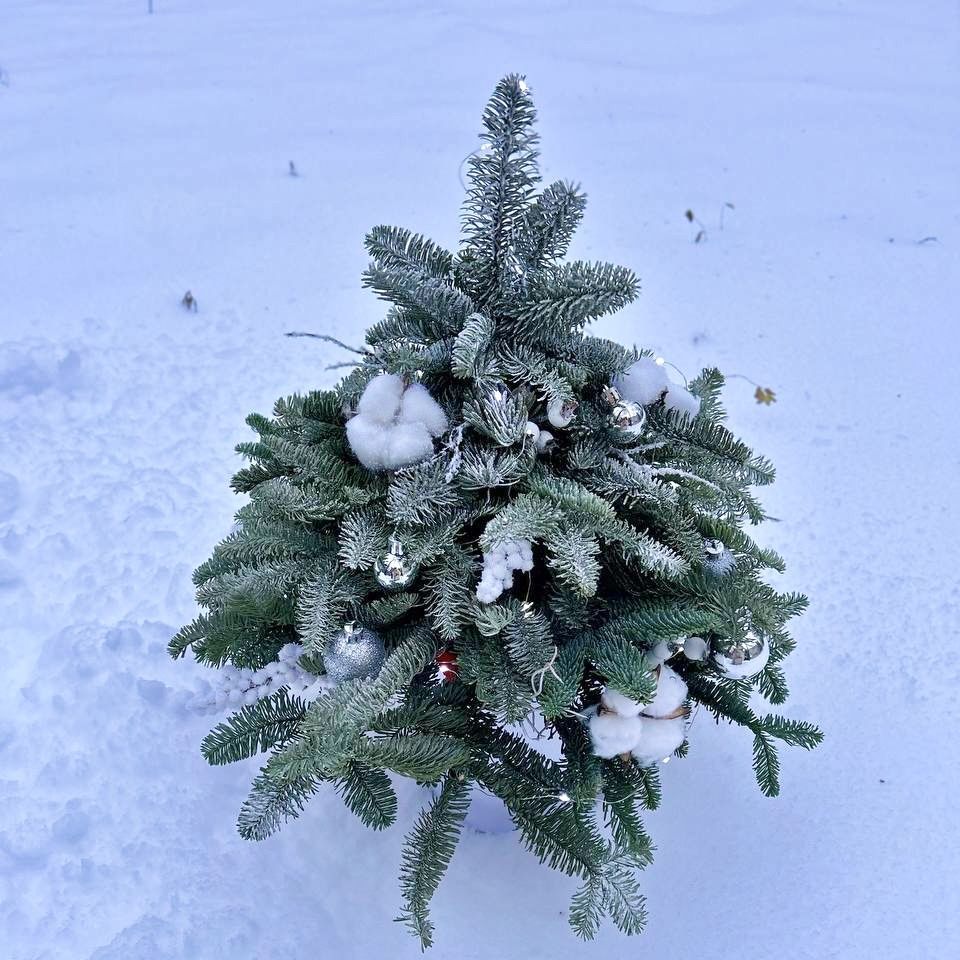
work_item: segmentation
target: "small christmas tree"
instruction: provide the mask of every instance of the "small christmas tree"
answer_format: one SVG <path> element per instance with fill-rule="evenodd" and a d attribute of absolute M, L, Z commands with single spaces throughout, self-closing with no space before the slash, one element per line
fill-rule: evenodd
<path fill-rule="evenodd" d="M 203 614 L 176 635 L 170 649 L 222 669 L 218 702 L 240 705 L 203 743 L 211 764 L 269 753 L 238 820 L 243 837 L 261 839 L 299 812 L 312 794 L 328 783 L 368 826 L 383 830 L 398 811 L 390 772 L 435 787 L 406 844 L 400 868 L 402 917 L 425 946 L 433 940 L 428 904 L 453 854 L 475 784 L 502 799 L 524 844 L 542 861 L 583 881 L 572 900 L 569 921 L 579 936 L 591 938 L 605 915 L 627 934 L 641 930 L 645 915 L 636 872 L 652 859 L 640 812 L 659 804 L 657 761 L 686 751 L 687 720 L 694 705 L 750 731 L 758 785 L 767 796 L 778 793 L 777 740 L 809 748 L 822 738 L 813 725 L 753 711 L 752 693 L 780 705 L 788 695 L 780 664 L 794 646 L 783 625 L 806 607 L 805 597 L 775 592 L 763 579 L 764 570 L 783 570 L 780 556 L 757 545 L 742 529 L 765 518 L 750 488 L 771 483 L 774 469 L 722 426 L 721 373 L 709 368 L 688 384 L 675 383 L 649 353 L 584 333 L 591 319 L 620 310 L 638 295 L 638 280 L 630 269 L 605 263 L 563 262 L 586 199 L 571 183 L 555 182 L 539 192 L 534 108 L 524 79 L 512 75 L 500 81 L 483 115 L 482 147 L 470 159 L 462 248 L 456 256 L 404 228 L 376 227 L 366 239 L 372 261 L 363 282 L 391 305 L 384 320 L 369 330 L 356 369 L 335 388 L 277 401 L 273 415 L 247 418 L 258 438 L 237 448 L 251 461 L 232 482 L 249 500 L 237 513 L 238 526 L 194 574 Z M 555 759 L 520 730 L 531 714 L 547 732 Z"/>

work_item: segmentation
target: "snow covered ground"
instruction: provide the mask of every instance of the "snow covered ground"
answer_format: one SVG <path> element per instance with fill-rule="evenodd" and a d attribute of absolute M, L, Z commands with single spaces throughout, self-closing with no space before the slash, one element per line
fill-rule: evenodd
<path fill-rule="evenodd" d="M 420 950 L 393 918 L 400 841 L 420 797 L 405 791 L 399 825 L 372 836 L 331 796 L 319 796 L 300 820 L 260 846 L 240 841 L 232 825 L 253 768 L 208 769 L 197 747 L 210 722 L 176 706 L 199 668 L 166 660 L 167 636 L 194 611 L 189 574 L 228 526 L 236 503 L 227 486 L 245 414 L 288 392 L 333 382 L 323 364 L 341 358 L 312 342 L 281 337 L 289 329 L 324 330 L 355 341 L 381 308 L 359 285 L 365 229 L 385 220 L 456 244 L 460 159 L 474 148 L 481 107 L 502 72 L 526 71 L 538 98 L 546 175 L 582 179 L 592 199 L 575 254 L 631 264 L 645 281 L 641 302 L 600 329 L 656 347 L 688 373 L 710 362 L 775 388 L 779 402 L 758 407 L 746 382 L 733 380 L 726 392 L 736 428 L 779 465 L 767 538 L 793 561 L 784 582 L 813 596 L 790 667 L 792 715 L 821 722 L 828 739 L 816 753 L 784 752 L 782 798 L 765 801 L 751 781 L 748 737 L 698 719 L 689 758 L 665 769 L 665 807 L 649 820 L 660 852 L 646 875 L 651 921 L 641 941 L 606 930 L 595 944 L 578 944 L 565 926 L 569 881 L 543 869 L 508 836 L 467 836 L 436 899 L 437 959 L 691 957 L 707 959 L 952 957 L 960 951 L 960 870 L 955 806 L 960 780 L 957 380 L 960 223 L 960 28 L 956 3 L 724 0 L 599 3 L 273 0 L 157 0 L 151 17 L 145 0 L 0 0 L 0 632 L 0 954 L 13 960 L 108 960 L 416 957 Z M 695 243 L 688 207 L 706 227 L 706 242 Z M 198 298 L 197 314 L 179 305 L 187 288 Z"/>

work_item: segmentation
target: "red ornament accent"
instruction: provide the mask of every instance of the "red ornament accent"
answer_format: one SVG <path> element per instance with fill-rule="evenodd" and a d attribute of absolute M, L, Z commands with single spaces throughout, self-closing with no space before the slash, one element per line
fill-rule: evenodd
<path fill-rule="evenodd" d="M 457 679 L 459 672 L 458 660 L 456 654 L 450 650 L 445 650 L 436 655 L 435 661 L 437 665 L 437 671 L 439 679 L 443 682 L 452 682 Z"/>

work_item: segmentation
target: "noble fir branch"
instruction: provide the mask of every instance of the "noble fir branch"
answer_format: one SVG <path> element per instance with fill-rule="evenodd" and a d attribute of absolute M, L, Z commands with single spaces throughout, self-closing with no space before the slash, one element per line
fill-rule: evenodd
<path fill-rule="evenodd" d="M 395 821 L 397 812 L 397 798 L 388 776 L 384 771 L 364 762 L 354 760 L 347 762 L 344 774 L 336 780 L 336 787 L 345 804 L 365 825 L 377 830 L 385 829 Z"/>
<path fill-rule="evenodd" d="M 280 744 L 296 735 L 299 726 L 305 715 L 305 706 L 295 697 L 289 696 L 284 689 L 267 698 L 243 707 L 228 720 L 218 725 L 203 741 L 201 752 L 210 764 L 225 764 L 248 758 Z"/>
<path fill-rule="evenodd" d="M 452 858 L 470 804 L 470 784 L 462 775 L 453 772 L 445 780 L 430 806 L 422 811 L 404 846 L 400 875 L 400 885 L 404 903 L 404 911 L 398 919 L 406 924 L 419 939 L 424 948 L 432 946 L 434 927 L 429 918 L 429 904 Z"/>

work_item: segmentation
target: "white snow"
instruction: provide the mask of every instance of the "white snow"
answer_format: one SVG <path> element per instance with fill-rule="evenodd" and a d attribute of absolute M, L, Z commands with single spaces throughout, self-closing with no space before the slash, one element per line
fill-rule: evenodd
<path fill-rule="evenodd" d="M 960 782 L 958 621 L 957 304 L 960 300 L 960 27 L 953 2 L 662 0 L 625 4 L 476 3 L 156 0 L 150 17 L 146 0 L 5 0 L 0 11 L 0 505 L 0 941 L 9 960 L 124 960 L 420 957 L 419 947 L 397 923 L 396 871 L 403 834 L 426 797 L 404 783 L 398 825 L 379 835 L 365 830 L 330 791 L 314 799 L 301 818 L 261 845 L 241 841 L 232 824 L 257 764 L 208 768 L 198 747 L 211 722 L 177 706 L 203 670 L 165 659 L 169 634 L 195 612 L 189 573 L 228 529 L 239 502 L 227 488 L 250 409 L 268 413 L 276 396 L 333 384 L 342 351 L 282 333 L 315 330 L 356 344 L 385 306 L 359 284 L 367 229 L 392 222 L 456 244 L 461 160 L 475 147 L 481 109 L 500 74 L 526 71 L 540 111 L 545 176 L 582 181 L 591 200 L 572 254 L 631 265 L 644 282 L 639 302 L 595 330 L 658 351 L 690 376 L 709 363 L 776 390 L 773 406 L 755 404 L 752 383 L 732 378 L 724 394 L 732 425 L 778 466 L 763 539 L 790 560 L 782 585 L 812 595 L 789 666 L 789 715 L 822 723 L 827 739 L 818 752 L 782 751 L 782 797 L 766 801 L 751 780 L 749 736 L 696 715 L 688 758 L 663 767 L 664 807 L 646 820 L 658 853 L 644 880 L 651 920 L 642 940 L 626 941 L 609 925 L 591 945 L 574 940 L 564 918 L 572 881 L 539 866 L 510 835 L 466 835 L 435 900 L 436 960 L 637 956 L 811 960 L 955 956 L 960 950 L 960 885 L 954 807 Z M 199 311 L 179 305 L 189 288 Z"/>

